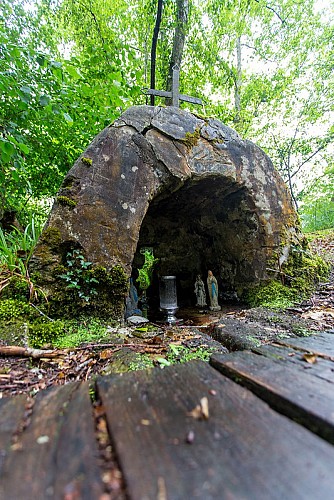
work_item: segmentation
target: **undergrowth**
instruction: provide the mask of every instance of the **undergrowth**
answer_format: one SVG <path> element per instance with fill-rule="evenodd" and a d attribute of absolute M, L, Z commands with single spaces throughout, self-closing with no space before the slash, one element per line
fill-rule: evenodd
<path fill-rule="evenodd" d="M 23 231 L 14 226 L 10 232 L 5 232 L 0 226 L 0 294 L 8 287 L 20 288 L 24 295 L 28 295 L 30 300 L 37 297 L 37 290 L 29 274 L 28 265 L 41 231 L 41 226 L 35 223 L 34 217 L 32 218 Z"/>
<path fill-rule="evenodd" d="M 54 347 L 62 349 L 65 348 L 77 347 L 84 344 L 91 343 L 99 343 L 104 340 L 106 341 L 110 338 L 110 334 L 107 329 L 105 324 L 96 318 L 92 318 L 80 322 L 73 320 L 66 321 L 66 330 L 65 334 L 57 338 L 54 343 Z"/>

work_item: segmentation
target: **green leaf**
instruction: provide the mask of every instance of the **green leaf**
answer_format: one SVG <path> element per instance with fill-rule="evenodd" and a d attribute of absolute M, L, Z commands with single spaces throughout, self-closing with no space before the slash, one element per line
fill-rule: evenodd
<path fill-rule="evenodd" d="M 42 94 L 39 99 L 39 104 L 44 107 L 45 106 L 47 106 L 50 102 L 50 97 L 48 95 Z"/>
<path fill-rule="evenodd" d="M 18 172 L 14 169 L 13 168 L 11 172 L 12 176 L 12 177 L 15 181 L 15 182 L 19 183 L 20 181 L 20 176 Z"/>
<path fill-rule="evenodd" d="M 66 70 L 69 74 L 71 76 L 75 79 L 83 78 L 79 70 L 73 66 L 71 65 L 66 65 Z"/>
<path fill-rule="evenodd" d="M 51 69 L 53 74 L 59 82 L 62 82 L 63 78 L 63 75 L 61 67 L 60 68 L 52 66 Z"/>
<path fill-rule="evenodd" d="M 0 143 L 0 147 L 2 151 L 8 155 L 13 155 L 15 151 L 15 146 L 14 148 L 13 144 L 8 141 L 1 140 Z"/>
<path fill-rule="evenodd" d="M 20 89 L 20 91 L 24 93 L 24 94 L 28 94 L 30 95 L 32 91 L 32 89 L 28 86 L 21 86 Z"/>
<path fill-rule="evenodd" d="M 71 126 L 73 125 L 73 120 L 72 118 L 68 113 L 64 112 L 63 115 L 67 123 Z"/>
<path fill-rule="evenodd" d="M 36 59 L 37 63 L 42 67 L 45 67 L 46 61 L 46 59 L 44 55 L 38 55 Z"/>
<path fill-rule="evenodd" d="M 30 148 L 26 145 L 22 143 L 18 143 L 18 146 L 21 151 L 26 154 L 28 154 L 30 152 Z"/>

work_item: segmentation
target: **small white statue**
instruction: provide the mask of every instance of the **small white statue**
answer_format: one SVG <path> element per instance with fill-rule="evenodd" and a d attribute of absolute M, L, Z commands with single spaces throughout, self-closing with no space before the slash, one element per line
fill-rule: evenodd
<path fill-rule="evenodd" d="M 222 309 L 221 308 L 218 303 L 218 283 L 211 270 L 208 271 L 207 283 L 209 294 L 210 306 L 210 310 L 214 311 L 218 311 Z"/>
<path fill-rule="evenodd" d="M 200 275 L 197 275 L 195 283 L 195 293 L 197 301 L 196 306 L 199 307 L 203 307 L 207 306 L 206 297 L 205 286 L 203 281 L 202 280 Z"/>

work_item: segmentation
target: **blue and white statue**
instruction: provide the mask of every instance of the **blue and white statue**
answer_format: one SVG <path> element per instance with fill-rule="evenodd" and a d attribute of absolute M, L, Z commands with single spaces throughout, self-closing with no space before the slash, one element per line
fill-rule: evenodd
<path fill-rule="evenodd" d="M 208 271 L 207 283 L 209 295 L 210 305 L 210 310 L 214 311 L 218 311 L 222 309 L 221 308 L 218 303 L 218 283 L 211 270 Z"/>

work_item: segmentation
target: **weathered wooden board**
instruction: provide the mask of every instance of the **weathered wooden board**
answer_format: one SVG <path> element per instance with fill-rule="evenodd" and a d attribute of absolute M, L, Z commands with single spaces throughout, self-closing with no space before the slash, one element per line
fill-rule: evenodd
<path fill-rule="evenodd" d="M 11 443 L 13 434 L 19 429 L 20 423 L 22 420 L 25 412 L 27 399 L 26 396 L 18 396 L 14 398 L 5 398 L 0 400 L 0 470 L 1 472 L 1 465 Z"/>
<path fill-rule="evenodd" d="M 98 391 L 106 410 L 108 426 L 116 453 L 124 475 L 129 498 L 135 500 L 236 499 L 315 499 L 332 499 L 334 488 L 334 448 L 323 440 L 294 422 L 279 414 L 249 391 L 226 378 L 207 364 L 200 362 L 191 362 L 186 364 L 111 377 L 99 378 L 97 382 Z M 208 397 L 209 416 L 207 420 L 198 420 L 189 414 L 198 405 L 203 397 Z"/>
<path fill-rule="evenodd" d="M 333 383 L 334 383 L 334 362 L 320 357 L 315 357 L 315 363 L 309 363 L 304 359 L 305 351 L 301 351 L 295 348 L 291 348 L 282 346 L 270 345 L 262 345 L 264 346 L 252 348 L 253 352 L 284 363 L 292 363 L 301 373 L 306 371 L 310 374 Z"/>
<path fill-rule="evenodd" d="M 276 342 L 280 344 L 304 349 L 310 352 L 316 352 L 321 353 L 334 358 L 334 333 L 329 333 L 323 332 L 310 337 L 291 338 Z"/>
<path fill-rule="evenodd" d="M 306 427 L 325 439 L 334 444 L 334 394 L 333 385 L 329 382 L 310 375 L 306 372 L 300 373 L 296 368 L 248 351 L 244 351 L 223 355 L 216 354 L 211 357 L 211 364 L 225 375 L 240 383 L 251 390 L 278 411 L 301 423 Z"/>
<path fill-rule="evenodd" d="M 97 461 L 98 452 L 94 434 L 94 423 L 89 395 L 89 388 L 87 384 L 69 384 L 61 387 L 54 387 L 37 395 L 30 421 L 19 437 L 18 441 L 5 459 L 3 466 L 2 483 L 6 500 L 55 499 L 74 498 L 91 500 L 99 497 L 103 492 L 103 488 Z"/>
<path fill-rule="evenodd" d="M 14 434 L 19 431 L 21 422 L 22 422 L 26 409 L 26 402 L 27 398 L 24 396 L 18 396 L 14 398 L 5 398 L 0 400 L 0 499 L 5 499 L 4 486 L 2 476 L 3 462 L 10 451 L 10 447 L 12 443 L 12 439 Z"/>

